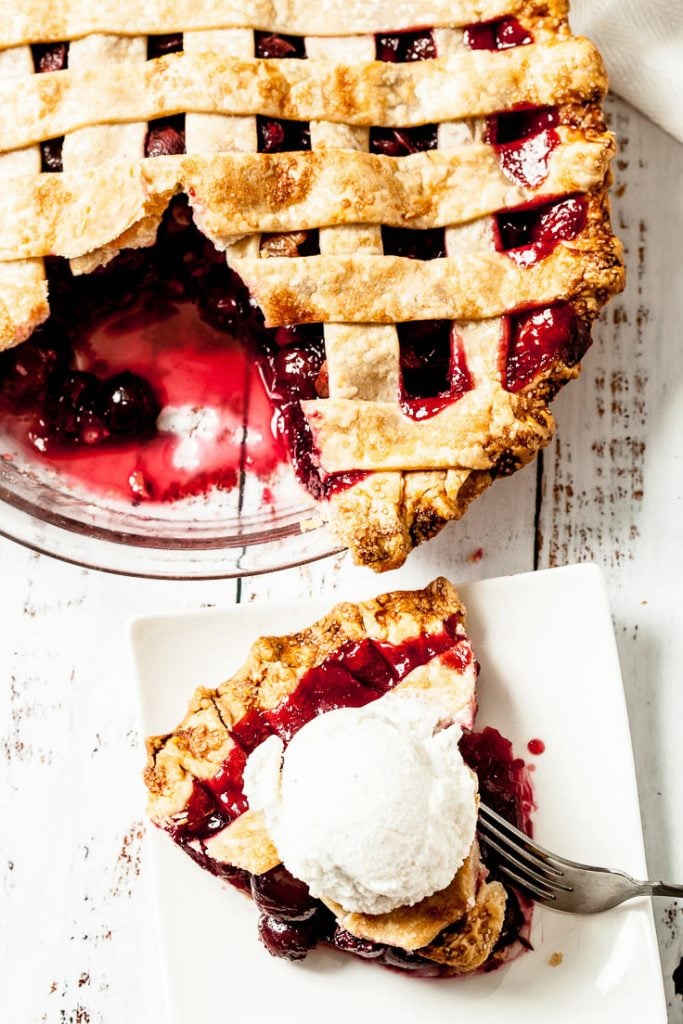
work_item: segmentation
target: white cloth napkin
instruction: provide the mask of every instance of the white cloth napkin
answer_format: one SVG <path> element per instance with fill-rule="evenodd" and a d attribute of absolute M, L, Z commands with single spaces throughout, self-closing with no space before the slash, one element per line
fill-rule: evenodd
<path fill-rule="evenodd" d="M 677 138 L 683 142 L 683 0 L 573 0 L 570 19 L 574 32 L 590 37 L 601 49 L 610 77 L 611 88 Z"/>

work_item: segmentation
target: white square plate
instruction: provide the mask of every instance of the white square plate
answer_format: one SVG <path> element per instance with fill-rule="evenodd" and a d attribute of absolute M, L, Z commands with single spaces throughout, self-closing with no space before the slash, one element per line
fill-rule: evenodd
<path fill-rule="evenodd" d="M 301 965 L 271 958 L 257 940 L 255 907 L 240 894 L 201 870 L 162 833 L 150 828 L 171 1016 L 179 1024 L 257 1020 L 284 1024 L 319 1019 L 331 1024 L 365 1021 L 500 1024 L 664 1024 L 667 1015 L 650 901 L 642 899 L 596 917 L 572 917 L 536 908 L 532 938 L 534 951 L 492 974 L 453 980 L 414 979 L 321 947 Z M 512 740 L 516 751 L 534 763 L 537 802 L 536 835 L 541 843 L 574 859 L 621 868 L 645 878 L 646 870 L 628 722 L 605 585 L 598 567 L 585 565 L 469 584 L 458 589 L 468 610 L 469 629 L 480 664 L 478 728 L 491 724 Z M 302 627 L 330 609 L 331 598 L 289 605 L 238 605 L 225 610 L 140 619 L 133 624 L 132 637 L 145 735 L 167 731 L 180 720 L 196 685 L 216 686 L 240 666 L 252 641 L 261 633 L 283 633 Z M 546 751 L 536 759 L 525 752 L 529 739 L 542 738 Z M 550 966 L 551 955 L 560 953 L 561 964 Z"/>

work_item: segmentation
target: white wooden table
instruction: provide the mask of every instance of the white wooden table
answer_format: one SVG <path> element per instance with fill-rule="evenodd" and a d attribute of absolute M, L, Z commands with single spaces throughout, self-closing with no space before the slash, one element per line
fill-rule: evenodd
<path fill-rule="evenodd" d="M 0 729 L 2 745 L 0 792 L 0 861 L 3 879 L 0 912 L 0 1023 L 5 1024 L 160 1024 L 164 1020 L 160 967 L 152 925 L 154 910 L 144 838 L 144 806 L 134 687 L 128 660 L 126 622 L 136 614 L 313 594 L 377 593 L 397 584 L 413 586 L 443 572 L 458 581 L 586 560 L 599 562 L 607 574 L 631 720 L 650 876 L 683 881 L 683 790 L 681 742 L 683 711 L 683 477 L 683 147 L 615 99 L 609 107 L 621 142 L 615 194 L 615 224 L 625 243 L 631 279 L 626 294 L 609 307 L 580 382 L 569 386 L 555 403 L 560 435 L 538 464 L 493 487 L 472 509 L 465 520 L 416 553 L 404 571 L 377 578 L 338 559 L 243 582 L 190 583 L 142 582 L 82 571 L 0 541 Z M 683 999 L 673 993 L 672 972 L 683 954 L 682 908 L 659 901 L 655 908 L 671 1022 L 683 1022 Z M 579 643 L 570 623 L 557 645 Z"/>

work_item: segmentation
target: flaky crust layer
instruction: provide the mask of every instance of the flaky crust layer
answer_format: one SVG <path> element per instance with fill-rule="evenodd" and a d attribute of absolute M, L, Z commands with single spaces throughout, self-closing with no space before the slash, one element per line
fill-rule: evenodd
<path fill-rule="evenodd" d="M 20 90 L 0 81 L 0 143 L 4 150 L 13 150 L 97 124 L 147 121 L 181 112 L 243 116 L 259 115 L 301 121 L 323 121 L 352 125 L 404 127 L 484 116 L 525 106 L 540 107 L 572 101 L 596 101 L 603 96 L 606 77 L 600 54 L 588 40 L 573 37 L 549 43 L 519 47 L 499 52 L 464 50 L 453 57 L 398 64 L 377 61 L 356 65 L 314 60 L 241 60 L 211 53 L 178 53 L 141 63 L 105 64 L 91 68 L 50 72 L 29 77 Z"/>
<path fill-rule="evenodd" d="M 4 0 L 0 32 L 0 47 L 18 46 L 25 43 L 58 41 L 100 32 L 124 35 L 162 34 L 202 30 L 242 28 L 297 35 L 339 36 L 408 30 L 417 26 L 462 26 L 524 11 L 528 0 L 345 0 L 343 4 L 321 5 L 318 0 L 175 0 L 127 0 L 124 6 L 119 0 L 101 0 L 97 5 L 88 0 L 25 0 Z M 553 0 L 545 6 L 564 16 L 567 5 L 565 0 Z"/>
<path fill-rule="evenodd" d="M 560 131 L 562 142 L 550 156 L 548 174 L 536 187 L 526 187 L 504 175 L 493 146 L 477 143 L 447 151 L 433 150 L 397 159 L 359 151 L 327 150 L 274 154 L 225 153 L 209 156 L 166 156 L 144 161 L 111 161 L 57 174 L 24 175 L 7 180 L 0 195 L 0 261 L 51 255 L 75 258 L 109 245 L 120 249 L 128 242 L 123 236 L 146 218 L 159 220 L 172 196 L 187 193 L 201 229 L 219 248 L 225 238 L 256 232 L 291 232 L 330 226 L 358 224 L 381 224 L 418 230 L 450 226 L 539 199 L 601 188 L 614 152 L 613 136 L 605 133 L 588 136 L 565 127 Z"/>

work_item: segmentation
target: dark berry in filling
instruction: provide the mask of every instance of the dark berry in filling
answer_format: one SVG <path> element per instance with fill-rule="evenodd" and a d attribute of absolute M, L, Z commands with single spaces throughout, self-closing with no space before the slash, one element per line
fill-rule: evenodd
<path fill-rule="evenodd" d="M 261 915 L 258 925 L 259 938 L 271 955 L 293 961 L 303 960 L 311 950 L 324 938 L 329 926 L 326 916 L 323 912 L 324 908 L 319 904 L 319 911 L 305 921 L 291 921 L 265 914 Z"/>
<path fill-rule="evenodd" d="M 251 894 L 259 908 L 263 913 L 275 916 L 283 920 L 294 921 L 303 921 L 311 917 L 319 907 L 319 902 L 311 897 L 307 886 L 293 875 L 281 864 L 262 874 L 251 876 Z"/>
<path fill-rule="evenodd" d="M 464 761 L 478 775 L 480 796 L 482 801 L 512 824 L 528 834 L 532 835 L 531 813 L 534 807 L 534 800 L 528 771 L 523 760 L 514 756 L 511 742 L 495 729 L 488 727 L 479 732 L 464 732 L 460 742 L 460 748 Z"/>
<path fill-rule="evenodd" d="M 390 35 L 379 35 L 375 36 L 376 46 L 376 60 L 386 62 L 409 62 L 435 58 L 437 54 L 432 31 L 421 31 L 419 32 L 408 32 Z"/>
<path fill-rule="evenodd" d="M 98 385 L 97 378 L 90 373 L 75 371 L 71 371 L 49 386 L 45 403 L 45 421 L 48 435 L 56 438 L 63 443 L 92 443 L 100 439 L 95 437 L 98 431 L 105 429 L 97 411 Z"/>
<path fill-rule="evenodd" d="M 504 920 L 501 932 L 495 946 L 495 951 L 503 950 L 517 941 L 527 948 L 532 948 L 524 934 L 527 930 L 530 906 L 529 901 L 507 885 L 506 890 L 506 903 Z M 495 873 L 496 869 L 495 862 L 490 858 L 491 870 Z"/>
<path fill-rule="evenodd" d="M 255 57 L 265 59 L 282 59 L 295 58 L 302 59 L 306 57 L 304 37 L 298 36 L 286 36 L 263 32 L 255 32 Z"/>
<path fill-rule="evenodd" d="M 67 339 L 57 332 L 41 327 L 34 334 L 30 344 L 23 344 L 4 352 L 0 353 L 0 406 L 4 405 L 11 413 L 20 413 L 35 403 L 44 400 L 51 377 L 67 369 L 70 355 Z"/>
<path fill-rule="evenodd" d="M 498 248 L 503 251 L 527 250 L 515 253 L 514 259 L 522 265 L 529 265 L 549 255 L 560 241 L 569 241 L 581 233 L 586 226 L 588 210 L 588 203 L 585 196 L 573 196 L 546 205 L 505 212 L 497 215 L 496 220 L 498 232 Z"/>
<path fill-rule="evenodd" d="M 571 367 L 579 362 L 591 344 L 590 333 L 579 321 L 570 303 L 559 303 L 550 307 L 518 314 L 508 318 L 508 337 L 504 373 L 505 386 L 508 391 L 515 392 L 530 384 L 537 376 L 560 362 Z"/>
<path fill-rule="evenodd" d="M 550 157 L 553 151 L 560 143 L 560 137 L 553 128 L 543 130 L 518 141 L 494 144 L 503 171 L 511 179 L 528 188 L 539 186 L 547 177 Z"/>
<path fill-rule="evenodd" d="M 147 41 L 147 59 L 150 60 L 176 52 L 183 51 L 183 35 L 179 33 L 175 34 L 159 35 L 148 36 Z"/>
<path fill-rule="evenodd" d="M 258 152 L 269 153 L 296 151 L 309 151 L 311 147 L 310 138 L 310 127 L 308 122 L 287 121 L 257 116 Z"/>
<path fill-rule="evenodd" d="M 185 152 L 185 115 L 175 115 L 175 116 L 156 120 L 149 123 L 145 144 L 145 156 L 150 157 L 180 155 Z"/>
<path fill-rule="evenodd" d="M 472 386 L 462 345 L 449 321 L 423 321 L 398 325 L 401 374 L 401 406 L 405 414 L 415 419 L 427 419 L 464 395 Z"/>
<path fill-rule="evenodd" d="M 64 70 L 68 65 L 68 55 L 69 45 L 66 41 L 57 43 L 43 44 L 33 44 L 32 51 L 35 73 L 43 73 Z"/>
<path fill-rule="evenodd" d="M 99 386 L 97 408 L 112 437 L 121 438 L 150 436 L 154 433 L 157 419 L 161 410 L 158 400 L 151 387 L 145 379 L 129 371 L 125 371 L 102 382 Z"/>
<path fill-rule="evenodd" d="M 351 953 L 365 959 L 375 959 L 383 954 L 385 947 L 369 940 L 360 938 L 352 934 L 341 927 L 337 926 L 334 932 L 333 939 L 334 946 L 343 951 Z"/>
<path fill-rule="evenodd" d="M 444 229 L 440 228 L 425 230 L 412 230 L 400 228 L 394 228 L 383 226 L 382 231 L 383 251 L 385 255 L 390 255 L 423 260 L 430 260 L 446 256 Z"/>
<path fill-rule="evenodd" d="M 498 114 L 488 119 L 486 137 L 491 144 L 499 145 L 524 139 L 543 131 L 556 127 L 559 123 L 559 114 L 556 107 L 515 110 L 504 113 Z"/>
<path fill-rule="evenodd" d="M 45 141 L 41 143 L 41 171 L 55 173 L 62 172 L 63 168 L 62 157 L 62 153 L 64 138 L 63 136 L 55 139 Z"/>
<path fill-rule="evenodd" d="M 472 25 L 464 30 L 464 41 L 466 46 L 473 50 L 503 50 L 533 43 L 533 35 L 519 23 L 515 17 L 506 17 L 495 21 Z"/>
<path fill-rule="evenodd" d="M 437 125 L 430 124 L 414 128 L 402 128 L 398 129 L 386 128 L 370 128 L 370 151 L 378 155 L 394 157 L 401 157 L 438 148 Z"/>

